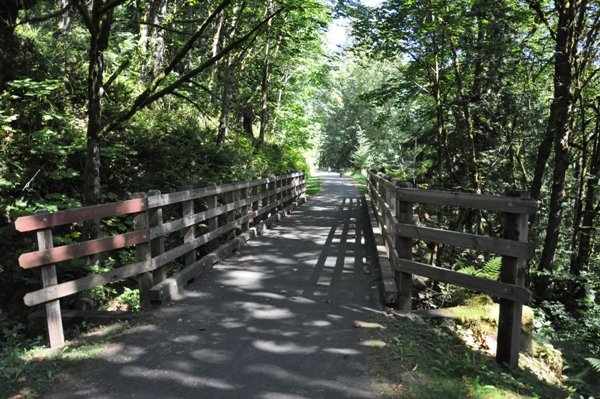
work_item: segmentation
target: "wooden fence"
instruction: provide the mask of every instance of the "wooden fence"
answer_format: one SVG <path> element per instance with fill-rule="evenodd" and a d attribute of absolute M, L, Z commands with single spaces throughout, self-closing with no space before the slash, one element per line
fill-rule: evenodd
<path fill-rule="evenodd" d="M 255 235 L 275 220 L 280 218 L 304 200 L 306 188 L 306 172 L 297 172 L 255 180 L 221 185 L 211 184 L 205 188 L 186 187 L 180 192 L 161 194 L 157 189 L 147 193 L 136 193 L 131 200 L 50 213 L 40 209 L 33 215 L 18 218 L 15 223 L 16 229 L 22 232 L 34 231 L 37 236 L 38 251 L 22 254 L 18 261 L 22 268 L 41 267 L 43 288 L 25 295 L 24 300 L 28 307 L 45 303 L 50 347 L 63 345 L 64 339 L 59 298 L 129 277 L 137 276 L 141 307 L 148 307 L 153 302 L 160 303 L 179 294 L 180 289 Z M 70 245 L 53 247 L 52 227 L 135 213 L 134 231 Z M 58 283 L 56 269 L 58 262 L 102 253 L 135 245 L 137 262 L 114 269 L 75 280 Z M 163 221 L 163 208 L 178 204 L 183 208 L 178 219 Z M 184 241 L 165 252 L 165 236 L 180 232 Z M 175 260 L 183 258 L 186 268 L 167 278 L 167 265 Z M 208 224 L 208 233 L 196 237 L 196 226 L 202 223 Z M 204 245 L 208 245 L 210 253 L 197 260 L 197 250 Z M 202 210 L 194 209 L 198 200 L 202 201 Z"/>
<path fill-rule="evenodd" d="M 370 171 L 368 175 L 368 192 L 371 199 L 379 228 L 383 235 L 387 257 L 386 261 L 393 273 L 397 298 L 388 297 L 388 301 L 395 301 L 401 310 L 411 310 L 412 274 L 417 275 L 482 292 L 500 298 L 497 354 L 497 362 L 517 365 L 519 354 L 522 306 L 531 300 L 532 294 L 524 285 L 526 260 L 534 255 L 535 247 L 528 242 L 528 216 L 536 212 L 537 204 L 526 191 L 510 190 L 503 196 L 497 196 L 413 189 L 411 183 Z M 459 207 L 501 212 L 505 214 L 504 235 L 502 239 L 415 225 L 413 214 L 413 203 Z M 502 259 L 500 282 L 414 261 L 412 256 L 413 240 L 439 243 L 501 255 Z"/>

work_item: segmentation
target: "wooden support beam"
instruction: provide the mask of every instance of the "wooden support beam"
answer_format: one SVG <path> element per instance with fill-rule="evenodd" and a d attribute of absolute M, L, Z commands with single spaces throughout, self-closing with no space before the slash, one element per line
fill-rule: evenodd
<path fill-rule="evenodd" d="M 140 307 L 144 309 L 150 307 L 150 290 L 153 285 L 153 276 L 151 268 L 151 262 L 152 258 L 151 253 L 151 246 L 150 241 L 136 245 L 136 257 L 137 261 L 146 263 L 145 267 L 145 271 L 138 276 L 138 285 L 140 300 Z M 134 220 L 134 226 L 135 230 L 148 230 L 149 224 L 148 212 L 146 211 L 138 214 Z M 134 198 L 146 198 L 146 193 L 135 193 Z"/>
<path fill-rule="evenodd" d="M 507 363 L 513 366 L 518 366 L 520 343 L 523 305 L 523 301 L 501 298 L 500 302 L 496 361 L 501 364 Z M 502 265 L 500 277 L 502 282 L 519 286 L 524 286 L 525 279 L 526 263 L 526 259 L 505 255 L 502 259 Z M 516 214 L 507 212 L 505 218 L 504 239 L 523 242 L 527 242 L 528 238 L 528 219 L 527 215 Z M 506 194 L 508 197 L 518 199 L 529 199 L 529 193 L 525 191 L 517 190 L 509 190 Z"/>
<path fill-rule="evenodd" d="M 163 214 L 162 207 L 156 207 L 148 210 L 149 225 L 149 229 L 151 241 L 151 254 L 152 258 L 159 256 L 165 252 L 165 239 L 162 235 L 152 239 L 152 231 L 156 230 L 158 231 L 162 230 L 163 224 Z M 166 268 L 162 267 L 153 270 L 153 284 L 157 284 L 166 279 Z M 161 192 L 158 190 L 150 190 L 148 193 L 148 197 L 160 196 Z"/>
<path fill-rule="evenodd" d="M 49 343 L 51 348 L 55 348 L 64 345 L 64 340 L 60 304 L 59 300 L 53 300 L 45 303 L 45 308 Z M 42 285 L 44 288 L 58 284 L 57 280 L 56 267 L 54 264 L 41 266 L 41 273 Z M 38 249 L 43 250 L 53 248 L 52 230 L 49 228 L 37 231 L 37 235 Z M 39 210 L 35 212 L 36 216 L 49 214 L 46 210 Z"/>
<path fill-rule="evenodd" d="M 395 277 L 398 290 L 398 308 L 401 310 L 410 310 L 412 307 L 412 274 L 403 271 L 397 267 Z M 399 222 L 407 224 L 412 223 L 413 217 L 413 206 L 411 202 L 405 201 L 395 195 L 391 197 L 396 199 L 394 208 L 396 209 L 396 216 Z M 397 253 L 400 259 L 412 260 L 412 252 L 413 240 L 408 237 L 403 237 L 395 233 L 395 245 Z M 397 181 L 395 185 L 399 188 L 412 188 L 412 183 L 403 181 Z"/>
<path fill-rule="evenodd" d="M 208 211 L 209 210 L 217 208 L 217 194 L 206 197 Z M 209 233 L 218 229 L 218 217 L 213 217 L 208 219 L 208 223 Z M 209 251 L 215 251 L 219 246 L 219 239 L 218 237 L 209 242 Z M 208 183 L 208 188 L 217 187 L 215 182 Z"/>

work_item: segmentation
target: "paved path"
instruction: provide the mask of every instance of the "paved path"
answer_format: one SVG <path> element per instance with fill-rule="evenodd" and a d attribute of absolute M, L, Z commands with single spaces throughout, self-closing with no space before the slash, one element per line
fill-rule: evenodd
<path fill-rule="evenodd" d="M 360 338 L 361 331 L 352 324 L 367 319 L 368 314 L 382 308 L 375 272 L 371 273 L 372 253 L 369 249 L 368 217 L 355 188 L 338 174 L 324 173 L 324 187 L 319 194 L 231 258 L 215 266 L 212 273 L 188 287 L 185 299 L 155 310 L 158 322 L 132 331 L 110 347 L 102 356 L 42 396 L 46 398 L 105 398 L 286 399 L 373 398 Z"/>

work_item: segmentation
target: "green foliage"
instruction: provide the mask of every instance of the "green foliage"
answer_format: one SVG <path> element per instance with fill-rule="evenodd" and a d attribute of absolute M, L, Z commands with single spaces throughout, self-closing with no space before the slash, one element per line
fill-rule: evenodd
<path fill-rule="evenodd" d="M 379 396 L 387 398 L 423 398 L 427 397 L 462 398 L 468 397 L 497 399 L 518 397 L 523 398 L 568 398 L 573 389 L 556 380 L 553 384 L 540 380 L 534 370 L 526 369 L 504 368 L 496 363 L 494 358 L 471 347 L 463 340 L 463 334 L 448 321 L 441 324 L 414 317 L 390 318 L 384 315 L 374 315 L 370 318 L 371 322 L 362 329 L 368 342 L 367 351 L 369 370 L 377 382 L 376 388 Z M 541 369 L 548 366 L 538 365 Z"/>
<path fill-rule="evenodd" d="M 501 269 L 502 263 L 502 257 L 495 257 L 488 261 L 484 266 L 484 267 L 478 270 L 473 266 L 463 267 L 457 271 L 462 273 L 476 276 L 493 280 L 498 280 L 500 276 Z"/>
<path fill-rule="evenodd" d="M 313 196 L 317 195 L 321 188 L 322 182 L 323 184 L 323 179 L 320 177 L 312 177 L 307 181 L 306 188 L 306 194 L 312 197 Z"/>
<path fill-rule="evenodd" d="M 139 290 L 133 290 L 127 287 L 124 287 L 124 292 L 114 299 L 119 303 L 127 306 L 128 310 L 139 311 L 140 309 L 140 303 Z"/>
<path fill-rule="evenodd" d="M 592 358 L 587 358 L 584 360 L 588 361 L 597 372 L 600 373 L 600 359 Z"/>

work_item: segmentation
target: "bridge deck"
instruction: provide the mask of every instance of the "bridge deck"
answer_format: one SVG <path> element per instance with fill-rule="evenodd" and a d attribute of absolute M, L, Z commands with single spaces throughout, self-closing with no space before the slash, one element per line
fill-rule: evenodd
<path fill-rule="evenodd" d="M 348 181 L 332 173 L 323 175 L 325 181 L 321 192 L 291 215 L 229 259 L 217 265 L 211 273 L 188 288 L 186 298 L 155 310 L 154 324 L 132 329 L 120 340 L 109 347 L 104 354 L 46 394 L 44 398 L 217 398 L 306 399 L 373 398 L 360 339 L 362 332 L 353 325 L 367 319 L 369 313 L 381 309 L 379 282 L 375 281 L 368 215 L 355 189 Z"/>

